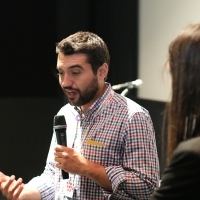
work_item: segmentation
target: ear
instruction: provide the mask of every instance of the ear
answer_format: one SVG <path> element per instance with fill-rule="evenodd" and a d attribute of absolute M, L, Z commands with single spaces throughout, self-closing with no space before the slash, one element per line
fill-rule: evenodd
<path fill-rule="evenodd" d="M 97 74 L 98 74 L 99 79 L 103 80 L 107 77 L 108 73 L 108 67 L 107 63 L 104 63 L 103 65 L 99 67 Z"/>

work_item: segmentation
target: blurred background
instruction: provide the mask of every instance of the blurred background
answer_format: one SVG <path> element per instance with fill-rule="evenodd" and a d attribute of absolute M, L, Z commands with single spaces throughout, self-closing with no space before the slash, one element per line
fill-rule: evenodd
<path fill-rule="evenodd" d="M 170 91 L 169 76 L 164 67 L 167 57 L 167 49 L 170 42 L 187 24 L 200 22 L 200 2 L 196 0 L 189 1 L 185 0 L 105 0 L 60 0 L 52 1 L 0 0 L 0 7 L 0 53 L 0 151 L 0 170 L 8 175 L 14 174 L 18 177 L 22 177 L 26 183 L 34 176 L 41 174 L 44 168 L 51 138 L 53 129 L 53 117 L 64 104 L 65 100 L 55 73 L 56 61 L 55 44 L 69 35 L 79 31 L 91 31 L 101 36 L 108 46 L 111 58 L 110 70 L 108 80 L 113 85 L 140 79 L 144 82 L 140 87 L 131 89 L 127 96 L 148 109 L 152 118 L 155 128 L 158 152 L 160 160 L 161 174 L 165 164 L 163 160 L 161 149 L 165 144 L 162 139 L 162 121 L 165 103 L 170 100 Z M 121 93 L 122 89 L 115 92 Z"/>

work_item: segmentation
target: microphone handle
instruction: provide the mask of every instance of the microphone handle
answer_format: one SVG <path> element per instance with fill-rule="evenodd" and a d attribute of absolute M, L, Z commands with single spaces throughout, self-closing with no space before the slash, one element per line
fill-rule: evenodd
<path fill-rule="evenodd" d="M 66 139 L 66 129 L 57 129 L 56 131 L 55 129 L 57 141 L 58 144 L 63 146 L 67 146 Z M 61 170 L 63 179 L 69 179 L 69 173 L 64 171 L 65 170 Z"/>
<path fill-rule="evenodd" d="M 63 179 L 69 179 L 69 173 L 64 171 L 65 170 L 61 170 Z"/>

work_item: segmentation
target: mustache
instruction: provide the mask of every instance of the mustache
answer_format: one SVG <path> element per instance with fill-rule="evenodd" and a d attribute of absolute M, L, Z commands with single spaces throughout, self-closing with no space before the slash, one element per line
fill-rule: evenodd
<path fill-rule="evenodd" d="M 67 87 L 63 87 L 63 89 L 69 90 L 73 90 L 78 91 L 80 90 L 74 88 L 70 86 L 65 86 Z"/>
<path fill-rule="evenodd" d="M 76 90 L 74 88 L 70 86 L 65 86 L 67 87 L 63 87 L 63 89 Z"/>

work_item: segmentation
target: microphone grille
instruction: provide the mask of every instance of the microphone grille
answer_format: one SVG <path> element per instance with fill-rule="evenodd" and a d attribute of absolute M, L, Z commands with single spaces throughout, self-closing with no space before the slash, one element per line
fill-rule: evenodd
<path fill-rule="evenodd" d="M 66 125 L 66 121 L 64 115 L 55 115 L 54 117 L 54 121 L 53 125 L 55 126 Z"/>
<path fill-rule="evenodd" d="M 139 86 L 143 84 L 143 81 L 141 79 L 137 79 L 135 82 L 137 86 Z"/>

